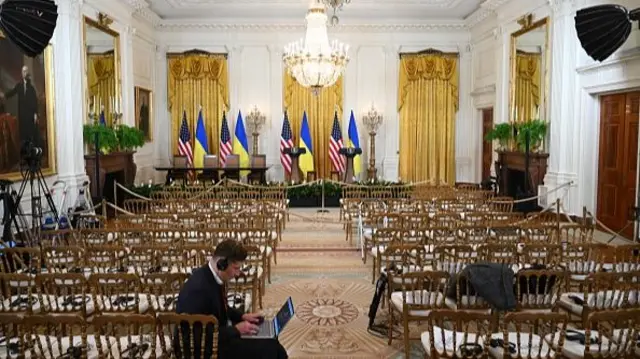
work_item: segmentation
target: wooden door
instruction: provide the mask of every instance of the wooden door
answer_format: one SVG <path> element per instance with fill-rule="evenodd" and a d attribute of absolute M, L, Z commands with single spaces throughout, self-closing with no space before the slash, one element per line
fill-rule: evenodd
<path fill-rule="evenodd" d="M 493 154 L 492 141 L 486 141 L 485 138 L 488 132 L 492 130 L 493 126 L 493 108 L 482 109 L 482 125 L 483 129 L 482 134 L 483 147 L 482 154 L 482 176 L 481 180 L 485 180 L 489 177 L 491 173 L 491 169 Z"/>
<path fill-rule="evenodd" d="M 635 205 L 638 138 L 638 125 L 640 106 L 640 91 L 631 93 L 601 96 L 601 108 L 599 154 L 598 193 L 597 201 L 598 205 L 596 217 L 613 230 L 618 231 L 627 226 L 623 234 L 627 238 L 633 238 L 633 226 L 628 224 L 631 208 Z"/>

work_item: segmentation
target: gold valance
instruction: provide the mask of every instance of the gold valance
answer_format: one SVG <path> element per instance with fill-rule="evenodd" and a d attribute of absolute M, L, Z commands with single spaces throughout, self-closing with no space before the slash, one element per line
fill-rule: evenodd
<path fill-rule="evenodd" d="M 172 120 L 173 146 L 174 154 L 178 154 L 177 142 L 184 111 L 186 111 L 188 124 L 192 139 L 195 137 L 195 127 L 200 106 L 202 107 L 209 148 L 205 149 L 211 154 L 217 154 L 219 146 L 217 145 L 220 132 L 220 125 L 223 112 L 229 108 L 228 68 L 226 56 L 221 54 L 184 53 L 186 54 L 169 54 L 168 59 L 168 102 Z"/>
<path fill-rule="evenodd" d="M 405 103 L 407 93 L 412 82 L 421 79 L 430 80 L 435 79 L 448 82 L 456 112 L 458 108 L 458 69 L 457 67 L 458 59 L 456 55 L 446 54 L 409 54 L 401 56 L 400 66 L 401 68 L 399 75 L 398 110 L 400 111 Z"/>

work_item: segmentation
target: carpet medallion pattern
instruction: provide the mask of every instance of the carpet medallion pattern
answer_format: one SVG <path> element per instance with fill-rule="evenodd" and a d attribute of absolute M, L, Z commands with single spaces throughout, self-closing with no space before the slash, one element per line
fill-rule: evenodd
<path fill-rule="evenodd" d="M 298 318 L 311 325 L 324 326 L 335 326 L 347 324 L 357 319 L 359 312 L 357 308 L 353 304 L 334 298 L 318 298 L 306 302 L 296 308 Z"/>
<path fill-rule="evenodd" d="M 272 281 L 267 285 L 261 312 L 268 317 L 273 317 L 288 297 L 292 297 L 296 313 L 282 333 L 279 339 L 293 359 L 333 358 L 338 359 L 363 359 L 376 358 L 395 359 L 404 358 L 402 340 L 394 340 L 391 346 L 387 345 L 387 339 L 367 332 L 369 308 L 374 292 L 371 275 L 371 260 L 363 265 L 360 252 L 354 249 L 354 244 L 345 241 L 345 234 L 337 215 L 337 210 L 333 210 L 322 218 L 334 220 L 334 223 L 314 224 L 292 215 L 278 248 L 299 248 L 303 251 L 279 251 L 278 264 L 273 266 Z M 307 217 L 314 217 L 315 210 L 291 209 Z M 376 321 L 385 318 L 388 308 L 380 308 Z M 421 352 L 417 349 L 415 357 L 422 358 Z M 353 250 L 332 250 L 339 247 Z"/>

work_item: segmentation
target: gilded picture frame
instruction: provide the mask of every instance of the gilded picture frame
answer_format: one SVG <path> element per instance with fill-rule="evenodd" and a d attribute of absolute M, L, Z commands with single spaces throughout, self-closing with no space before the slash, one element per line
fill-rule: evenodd
<path fill-rule="evenodd" d="M 23 179 L 24 168 L 21 157 L 21 148 L 25 142 L 33 142 L 34 146 L 42 148 L 41 169 L 43 176 L 55 175 L 57 170 L 56 155 L 55 98 L 55 90 L 53 66 L 53 45 L 48 45 L 43 53 L 33 58 L 27 56 L 1 32 L 0 33 L 0 93 L 0 161 L 0 178 L 12 181 L 18 181 Z M 26 89 L 21 94 L 15 89 L 19 87 Z M 22 69 L 26 69 L 28 81 L 25 81 L 25 73 Z M 33 122 L 25 120 L 33 118 Z"/>
<path fill-rule="evenodd" d="M 153 117 L 153 94 L 151 90 L 141 87 L 136 86 L 134 89 L 135 91 L 135 126 L 143 132 L 145 137 L 145 141 L 150 143 L 153 139 L 153 128 L 154 124 Z"/>

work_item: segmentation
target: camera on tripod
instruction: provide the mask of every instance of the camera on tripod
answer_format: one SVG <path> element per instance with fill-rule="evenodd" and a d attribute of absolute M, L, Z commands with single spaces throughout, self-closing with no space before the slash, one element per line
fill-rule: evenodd
<path fill-rule="evenodd" d="M 20 152 L 20 156 L 23 166 L 25 166 L 32 171 L 36 171 L 40 168 L 43 155 L 43 149 L 35 145 L 34 141 L 25 141 L 22 146 Z"/>

